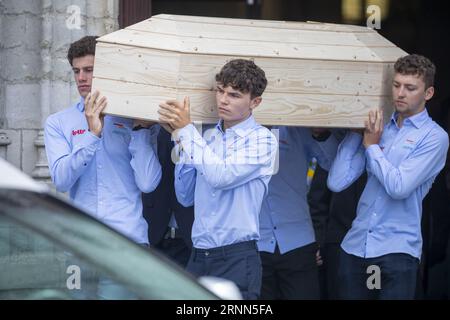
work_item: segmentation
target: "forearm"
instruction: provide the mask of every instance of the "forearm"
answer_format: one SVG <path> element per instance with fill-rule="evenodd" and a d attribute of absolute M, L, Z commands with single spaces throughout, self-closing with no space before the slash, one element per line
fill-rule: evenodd
<path fill-rule="evenodd" d="M 248 145 L 236 146 L 222 159 L 208 146 L 206 142 L 196 130 L 192 127 L 181 130 L 175 135 L 182 147 L 187 159 L 205 179 L 212 188 L 221 189 L 229 189 L 245 183 L 264 174 L 264 171 L 268 173 L 276 152 L 276 140 L 271 136 L 256 136 L 249 139 Z"/>
<path fill-rule="evenodd" d="M 357 133 L 349 132 L 338 148 L 337 154 L 330 169 L 327 182 L 329 189 L 335 192 L 339 192 L 345 189 L 353 183 L 363 172 L 365 168 L 365 158 L 364 149 L 361 143 L 363 138 Z"/>
<path fill-rule="evenodd" d="M 430 179 L 434 178 L 444 166 L 446 149 L 444 144 L 440 144 L 435 142 L 427 146 L 419 147 L 406 159 L 397 166 L 393 165 L 385 156 L 378 145 L 372 145 L 366 150 L 366 154 L 370 171 L 378 179 L 385 189 L 386 193 L 395 199 L 404 199 L 408 197 L 421 185 Z"/>
<path fill-rule="evenodd" d="M 64 150 L 58 145 L 47 139 L 46 142 L 46 151 L 52 180 L 57 190 L 61 192 L 67 192 L 76 182 L 85 171 L 95 155 L 99 139 L 87 133 L 86 138 L 81 145 L 77 145 L 72 151 L 68 150 Z"/>
<path fill-rule="evenodd" d="M 176 197 L 179 203 L 184 206 L 187 207 L 194 205 L 194 201 L 196 178 L 196 169 L 192 166 L 186 164 L 178 163 L 175 167 L 175 183 L 174 181 Z"/>
<path fill-rule="evenodd" d="M 157 154 L 157 135 L 159 131 L 158 128 L 152 127 L 149 129 L 143 129 L 131 132 L 131 141 L 129 146 L 129 150 L 132 157 L 130 163 L 133 170 L 136 184 L 141 191 L 145 193 L 151 192 L 156 189 L 160 181 L 162 173 L 161 168 Z"/>

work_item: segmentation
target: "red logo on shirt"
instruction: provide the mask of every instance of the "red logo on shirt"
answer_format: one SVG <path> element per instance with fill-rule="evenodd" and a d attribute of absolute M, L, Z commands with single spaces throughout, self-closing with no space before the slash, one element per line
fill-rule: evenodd
<path fill-rule="evenodd" d="M 74 136 L 82 134 L 84 134 L 86 130 L 84 129 L 80 129 L 76 130 L 72 130 L 72 135 Z"/>

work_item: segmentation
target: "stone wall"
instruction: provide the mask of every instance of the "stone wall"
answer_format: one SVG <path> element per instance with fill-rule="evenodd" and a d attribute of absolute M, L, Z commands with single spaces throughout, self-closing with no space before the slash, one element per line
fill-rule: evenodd
<path fill-rule="evenodd" d="M 102 35 L 118 29 L 118 0 L 0 0 L 0 156 L 5 158 L 10 162 L 38 180 L 49 181 L 49 175 L 43 146 L 42 127 L 48 115 L 68 107 L 77 101 L 79 97 L 66 56 L 69 44 L 85 35 Z"/>

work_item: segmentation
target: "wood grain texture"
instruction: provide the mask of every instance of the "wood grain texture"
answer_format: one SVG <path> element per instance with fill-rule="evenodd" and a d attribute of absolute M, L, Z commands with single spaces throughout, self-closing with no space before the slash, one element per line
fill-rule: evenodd
<path fill-rule="evenodd" d="M 312 21 L 304 22 L 279 21 L 271 20 L 262 20 L 240 19 L 232 18 L 210 17 L 194 16 L 178 15 L 160 14 L 150 18 L 153 20 L 168 20 L 178 22 L 195 22 L 203 24 L 214 24 L 238 26 L 246 27 L 250 26 L 266 28 L 285 29 L 296 29 L 305 30 L 324 31 L 347 32 L 359 33 L 362 32 L 376 32 L 370 28 L 352 25 L 337 24 L 317 22 Z"/>
<path fill-rule="evenodd" d="M 382 107 L 388 115 L 391 111 L 391 105 L 389 96 L 365 96 L 301 94 L 268 93 L 263 95 L 263 101 L 260 106 L 255 109 L 254 115 L 261 124 L 268 125 L 339 127 L 359 128 L 363 126 L 364 121 L 367 117 L 369 110 Z M 158 107 L 161 102 L 171 99 L 176 99 L 182 101 L 185 96 L 190 96 L 192 120 L 205 123 L 214 123 L 218 122 L 215 99 L 215 92 L 208 90 L 198 90 L 180 89 L 152 86 L 105 79 L 94 79 L 93 90 L 99 89 L 103 95 L 108 96 L 108 106 L 105 110 L 105 113 L 131 118 L 158 121 Z"/>
<path fill-rule="evenodd" d="M 362 128 L 369 110 L 380 107 L 385 110 L 386 115 L 391 112 L 391 91 L 394 62 L 406 53 L 372 29 L 358 26 L 318 23 L 307 23 L 167 15 L 157 15 L 149 19 L 99 38 L 96 51 L 93 87 L 108 97 L 107 113 L 127 117 L 157 121 L 158 104 L 167 99 L 181 99 L 189 95 L 191 99 L 193 120 L 214 124 L 218 120 L 215 105 L 215 75 L 225 63 L 235 58 L 251 59 L 265 71 L 268 82 L 262 103 L 255 111 L 255 119 L 266 125 L 288 125 Z"/>
<path fill-rule="evenodd" d="M 213 89 L 215 85 L 214 78 L 224 64 L 234 58 L 243 58 L 239 57 L 201 55 L 166 53 L 165 51 L 136 47 L 98 43 L 95 64 L 95 77 L 176 88 L 199 89 Z M 388 76 L 392 75 L 387 68 L 392 68 L 392 64 L 341 61 L 341 62 L 285 59 L 254 58 L 255 63 L 265 71 L 268 81 L 267 92 L 338 94 L 371 95 L 389 95 L 382 86 L 384 73 L 389 72 Z"/>
<path fill-rule="evenodd" d="M 323 44 L 324 45 L 310 44 L 287 43 L 281 42 L 274 43 L 268 40 L 264 41 L 253 41 L 230 39 L 205 39 L 194 37 L 181 37 L 174 35 L 123 29 L 97 39 L 99 42 L 103 42 L 163 50 L 182 53 L 241 56 L 250 57 L 260 57 L 283 58 L 304 59 L 357 61 L 378 62 L 388 61 L 393 62 L 402 54 L 397 47 L 373 47 L 378 50 L 376 55 L 371 48 L 364 46 L 347 46 Z"/>
<path fill-rule="evenodd" d="M 246 26 L 244 30 L 240 25 L 208 24 L 193 22 L 187 22 L 156 19 L 149 19 L 131 26 L 126 29 L 129 30 L 169 35 L 173 35 L 185 38 L 199 38 L 207 41 L 211 39 L 234 40 L 239 40 L 256 42 L 263 41 L 269 41 L 274 44 L 281 43 L 292 43 L 300 45 L 329 45 L 346 46 L 395 47 L 395 45 L 371 30 L 366 32 L 355 33 L 345 32 L 338 32 L 326 30 L 319 32 L 315 30 L 310 30 L 290 28 L 264 28 L 253 26 Z"/>

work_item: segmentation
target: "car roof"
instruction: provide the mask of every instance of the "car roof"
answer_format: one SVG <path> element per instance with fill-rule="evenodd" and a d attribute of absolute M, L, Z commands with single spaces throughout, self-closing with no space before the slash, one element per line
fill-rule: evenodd
<path fill-rule="evenodd" d="M 0 157 L 0 189 L 15 189 L 28 191 L 39 192 L 45 192 L 49 190 L 45 184 L 39 183 L 34 180 L 14 166 L 5 160 Z"/>

